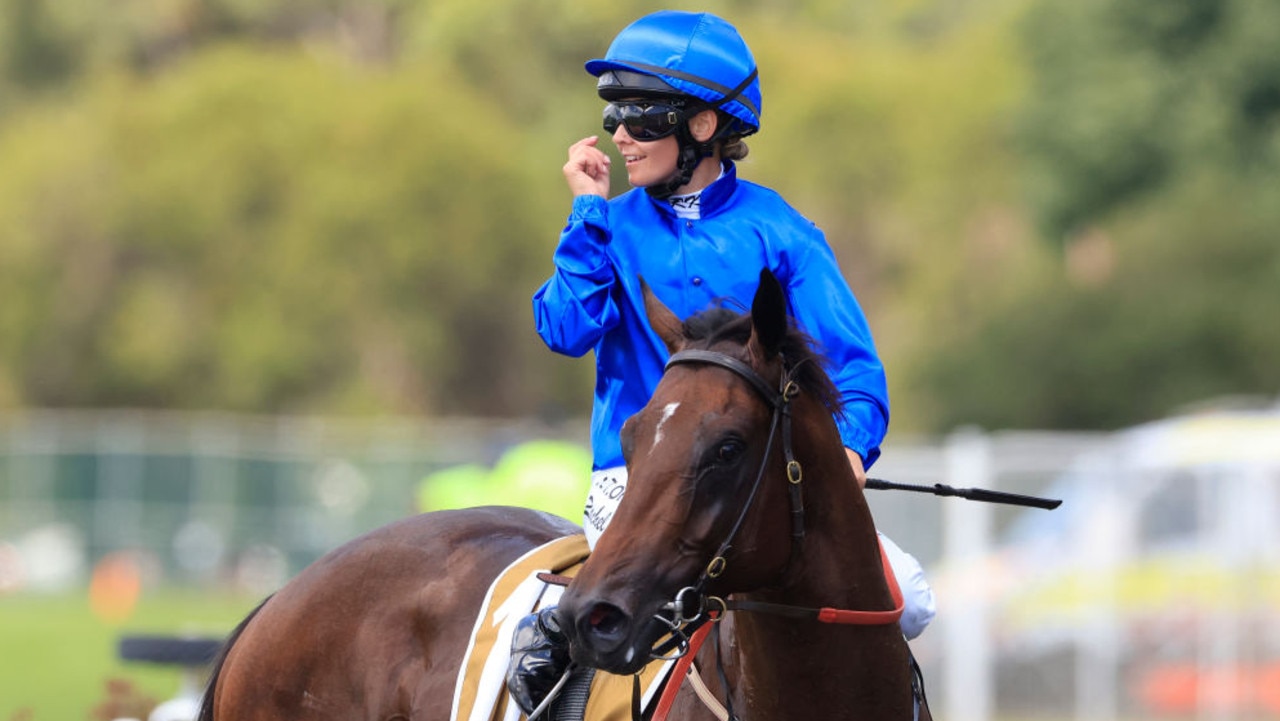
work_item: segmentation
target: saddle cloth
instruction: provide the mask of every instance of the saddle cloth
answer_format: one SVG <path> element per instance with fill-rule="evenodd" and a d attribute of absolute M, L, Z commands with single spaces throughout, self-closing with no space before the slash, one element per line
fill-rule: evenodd
<path fill-rule="evenodd" d="M 511 700 L 505 686 L 505 676 L 509 663 L 512 636 L 519 620 L 542 607 L 557 604 L 564 587 L 539 580 L 536 574 L 547 573 L 573 577 L 589 554 L 586 537 L 580 534 L 560 538 L 533 549 L 510 565 L 491 585 L 477 616 L 470 643 L 462 662 L 455 687 L 451 721 L 520 721 L 525 716 Z M 584 721 L 631 721 L 632 678 L 599 672 L 595 674 L 587 704 Z M 641 671 L 642 705 L 648 707 L 672 665 L 672 661 L 654 661 Z"/>

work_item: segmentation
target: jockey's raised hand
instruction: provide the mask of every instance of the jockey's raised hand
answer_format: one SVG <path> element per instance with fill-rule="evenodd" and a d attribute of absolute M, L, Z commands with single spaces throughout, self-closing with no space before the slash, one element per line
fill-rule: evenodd
<path fill-rule="evenodd" d="M 610 171 L 611 161 L 609 156 L 597 147 L 600 138 L 594 135 L 582 139 L 570 146 L 567 161 L 562 169 L 569 188 L 574 196 L 593 195 L 607 198 L 610 187 Z"/>

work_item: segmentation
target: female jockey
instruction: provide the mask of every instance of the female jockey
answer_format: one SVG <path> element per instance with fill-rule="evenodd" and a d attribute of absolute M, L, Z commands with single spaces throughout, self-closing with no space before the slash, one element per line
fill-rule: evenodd
<path fill-rule="evenodd" d="M 597 371 L 592 421 L 593 476 L 584 514 L 584 527 L 591 546 L 609 524 L 627 483 L 619 436 L 622 423 L 647 403 L 663 372 L 668 350 L 647 325 L 639 275 L 678 317 L 685 318 L 727 298 L 749 308 L 762 267 L 769 267 L 785 288 L 788 306 L 801 328 L 820 344 L 845 407 L 836 421 L 857 481 L 865 484 L 866 470 L 878 458 L 888 419 L 887 382 L 863 313 L 821 231 L 770 189 L 738 178 L 735 162 L 748 154 L 743 139 L 759 130 L 761 90 L 753 55 L 733 25 L 710 13 L 660 11 L 636 20 L 615 38 L 604 58 L 586 62 L 586 70 L 598 78 L 597 93 L 607 102 L 602 123 L 624 161 L 631 190 L 609 200 L 611 160 L 592 135 L 571 145 L 563 172 L 574 201 L 554 255 L 554 273 L 532 298 L 537 332 L 553 351 L 576 357 L 595 351 Z M 566 654 L 544 638 L 559 636 L 552 613 L 529 618 L 516 635 L 509 685 L 518 704 L 529 712 L 559 677 Z M 908 639 L 919 634 L 935 614 L 932 593 L 916 560 L 882 537 L 907 603 L 901 624 Z"/>

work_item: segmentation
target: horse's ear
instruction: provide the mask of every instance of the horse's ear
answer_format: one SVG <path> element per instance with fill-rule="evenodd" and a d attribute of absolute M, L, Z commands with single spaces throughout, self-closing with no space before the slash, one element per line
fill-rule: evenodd
<path fill-rule="evenodd" d="M 780 350 L 788 328 L 786 301 L 782 285 L 767 267 L 760 272 L 760 282 L 752 304 L 752 318 L 753 330 L 749 345 L 765 360 L 773 358 Z"/>
<path fill-rule="evenodd" d="M 675 353 L 682 344 L 684 339 L 682 322 L 673 312 L 658 299 L 642 276 L 638 279 L 641 286 L 646 312 L 651 327 L 664 343 L 671 354 Z"/>

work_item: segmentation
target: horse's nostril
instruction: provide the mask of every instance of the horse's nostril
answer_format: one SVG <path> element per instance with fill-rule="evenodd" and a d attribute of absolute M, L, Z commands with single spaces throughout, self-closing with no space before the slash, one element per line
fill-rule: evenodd
<path fill-rule="evenodd" d="M 629 616 L 620 609 L 612 604 L 604 603 L 595 603 L 583 617 L 580 629 L 584 638 L 591 638 L 594 645 L 610 646 L 620 641 L 625 635 L 625 631 Z"/>
<path fill-rule="evenodd" d="M 588 618 L 588 623 L 596 631 L 603 634 L 608 634 L 617 629 L 621 622 L 623 614 L 615 607 L 605 604 L 598 604 L 591 609 Z"/>

